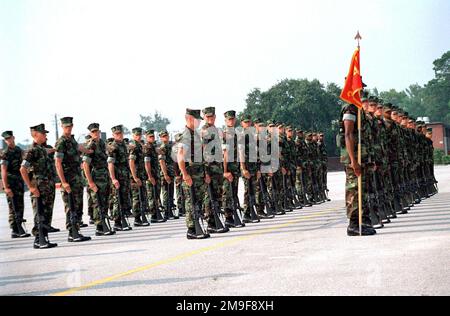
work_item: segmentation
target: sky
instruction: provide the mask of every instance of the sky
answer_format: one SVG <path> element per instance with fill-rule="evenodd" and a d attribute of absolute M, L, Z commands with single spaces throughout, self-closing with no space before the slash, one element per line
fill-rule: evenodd
<path fill-rule="evenodd" d="M 150 115 L 156 110 L 173 121 L 168 130 L 181 130 L 184 125 L 184 114 L 187 107 L 201 109 L 211 105 L 217 108 L 219 126 L 223 123 L 223 112 L 232 109 L 239 111 L 244 109 L 246 96 L 254 88 L 267 89 L 285 78 L 320 80 L 323 84 L 334 82 L 342 86 L 356 45 L 355 36 L 358 29 L 363 37 L 361 44 L 361 74 L 369 88 L 377 87 L 380 91 L 392 88 L 402 90 L 414 83 L 424 84 L 434 77 L 432 62 L 450 49 L 450 0 L 366 0 L 320 0 L 310 1 L 288 0 L 160 0 L 0 0 L 0 130 L 14 130 L 18 143 L 30 138 L 29 127 L 43 122 L 50 128 L 49 141 L 54 144 L 54 116 L 74 116 L 74 134 L 86 134 L 89 123 L 98 121 L 109 136 L 111 126 L 123 124 L 130 129 L 139 125 L 139 114 Z"/>

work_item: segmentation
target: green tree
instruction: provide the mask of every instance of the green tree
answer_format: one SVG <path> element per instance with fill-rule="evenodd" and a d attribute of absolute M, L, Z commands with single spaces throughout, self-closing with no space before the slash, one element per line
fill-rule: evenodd
<path fill-rule="evenodd" d="M 243 112 L 259 118 L 263 120 L 272 120 L 281 121 L 287 124 L 307 130 L 324 132 L 326 136 L 326 141 L 330 154 L 336 154 L 336 149 L 335 134 L 332 130 L 332 123 L 339 115 L 342 103 L 339 99 L 341 88 L 334 83 L 330 83 L 325 87 L 317 80 L 308 81 L 307 79 L 298 80 L 290 79 L 285 79 L 276 84 L 268 90 L 263 92 L 259 89 L 253 89 L 248 95 L 246 100 L 247 105 Z"/>
<path fill-rule="evenodd" d="M 169 119 L 164 117 L 157 111 L 155 111 L 153 115 L 146 116 L 142 115 L 140 115 L 140 122 L 141 120 L 140 127 L 145 130 L 152 129 L 156 130 L 158 132 L 167 129 L 167 127 L 170 123 Z"/>

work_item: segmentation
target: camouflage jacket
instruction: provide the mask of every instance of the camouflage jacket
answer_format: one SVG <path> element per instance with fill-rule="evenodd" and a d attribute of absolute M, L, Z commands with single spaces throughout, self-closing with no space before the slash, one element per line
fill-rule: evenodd
<path fill-rule="evenodd" d="M 20 168 L 22 161 L 23 152 L 21 148 L 16 146 L 12 149 L 8 147 L 0 152 L 0 165 L 7 166 L 7 174 L 8 182 L 15 181 L 21 181 L 22 179 L 20 173 Z"/>
<path fill-rule="evenodd" d="M 81 158 L 78 146 L 78 144 L 73 135 L 69 138 L 63 135 L 57 141 L 55 147 L 56 152 L 55 157 L 62 159 L 62 164 L 63 170 L 65 177 L 70 177 L 81 176 Z"/>

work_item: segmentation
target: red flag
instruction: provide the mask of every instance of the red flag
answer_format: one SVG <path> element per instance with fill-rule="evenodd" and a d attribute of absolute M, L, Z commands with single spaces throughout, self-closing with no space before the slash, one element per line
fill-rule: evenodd
<path fill-rule="evenodd" d="M 349 72 L 346 79 L 345 85 L 341 93 L 340 98 L 348 103 L 356 105 L 358 108 L 362 108 L 362 103 L 360 97 L 360 91 L 363 89 L 362 80 L 360 73 L 360 51 L 358 47 L 353 55 L 350 67 Z"/>

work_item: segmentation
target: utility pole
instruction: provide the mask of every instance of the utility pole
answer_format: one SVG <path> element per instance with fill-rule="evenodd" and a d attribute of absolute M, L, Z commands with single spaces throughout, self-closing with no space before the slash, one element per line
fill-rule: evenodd
<path fill-rule="evenodd" d="M 55 112 L 54 118 L 55 130 L 55 135 L 57 141 L 59 138 L 58 126 L 58 122 L 57 115 Z"/>

